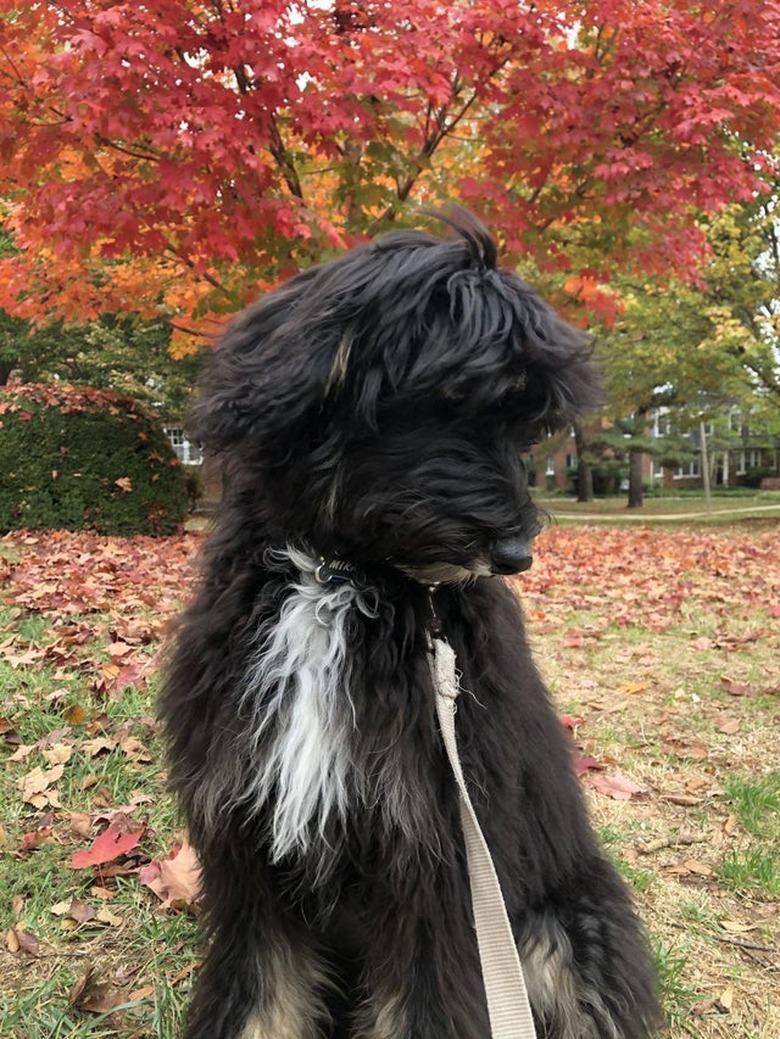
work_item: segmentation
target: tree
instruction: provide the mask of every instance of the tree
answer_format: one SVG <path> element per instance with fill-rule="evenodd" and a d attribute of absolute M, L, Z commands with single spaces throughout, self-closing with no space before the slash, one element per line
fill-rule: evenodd
<path fill-rule="evenodd" d="M 755 0 L 727 0 L 711 7 L 689 0 L 506 3 L 496 0 L 436 4 L 415 0 L 403 5 L 338 0 L 332 5 L 289 4 L 289 0 L 162 0 L 141 4 L 78 0 L 23 5 L 0 0 L 0 192 L 17 251 L 0 262 L 0 305 L 18 315 L 93 318 L 100 313 L 166 314 L 182 330 L 204 331 L 283 273 L 327 256 L 328 250 L 376 233 L 414 204 L 455 197 L 479 208 L 503 233 L 505 254 L 528 270 L 563 284 L 562 300 L 603 314 L 612 301 L 599 287 L 615 269 L 690 270 L 702 243 L 690 213 L 754 195 L 769 170 L 780 110 L 780 46 L 775 5 Z"/>
<path fill-rule="evenodd" d="M 208 350 L 205 346 L 183 358 L 172 359 L 169 349 L 171 331 L 169 323 L 159 318 L 143 321 L 135 315 L 105 315 L 87 324 L 64 325 L 62 321 L 36 326 L 0 311 L 0 387 L 4 384 L 12 370 L 25 382 L 58 382 L 114 390 L 144 403 L 167 421 L 178 423 L 186 412 L 198 375 Z"/>
<path fill-rule="evenodd" d="M 699 221 L 706 236 L 708 251 L 698 284 L 675 278 L 618 279 L 623 309 L 612 330 L 605 330 L 600 342 L 607 376 L 608 410 L 620 419 L 620 430 L 634 465 L 630 479 L 629 506 L 641 505 L 641 454 L 669 452 L 668 444 L 647 439 L 648 415 L 658 406 L 678 410 L 678 428 L 697 427 L 702 421 L 715 422 L 724 411 L 737 406 L 750 417 L 753 427 L 780 430 L 780 256 L 775 191 L 765 197 L 728 207 L 712 219 Z"/>

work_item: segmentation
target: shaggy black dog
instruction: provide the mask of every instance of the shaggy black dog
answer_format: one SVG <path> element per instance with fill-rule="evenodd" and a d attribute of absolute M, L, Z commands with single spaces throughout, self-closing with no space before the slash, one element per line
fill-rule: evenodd
<path fill-rule="evenodd" d="M 490 1034 L 472 916 L 457 793 L 436 721 L 428 648 L 433 617 L 454 649 L 462 682 L 456 724 L 467 784 L 499 874 L 540 1037 L 555 1039 L 647 1039 L 659 1018 L 645 943 L 624 885 L 595 843 L 572 770 L 567 739 L 529 654 L 516 597 L 499 576 L 527 569 L 538 524 L 521 457 L 531 444 L 593 405 L 596 383 L 584 340 L 512 273 L 496 267 L 496 247 L 482 224 L 458 209 L 447 219 L 456 233 L 445 239 L 414 231 L 397 232 L 298 275 L 237 318 L 216 353 L 196 419 L 197 436 L 224 459 L 226 490 L 216 531 L 205 546 L 202 587 L 183 621 L 161 706 L 170 752 L 170 778 L 200 858 L 210 950 L 197 981 L 185 1035 L 193 1039 L 486 1039 Z"/>

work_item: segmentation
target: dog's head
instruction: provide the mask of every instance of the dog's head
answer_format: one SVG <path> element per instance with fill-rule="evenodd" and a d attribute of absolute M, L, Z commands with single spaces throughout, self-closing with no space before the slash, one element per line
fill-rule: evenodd
<path fill-rule="evenodd" d="M 594 406 L 598 387 L 585 337 L 558 317 L 517 275 L 496 266 L 496 246 L 481 223 L 460 209 L 445 218 L 456 234 L 443 239 L 420 231 L 397 231 L 302 273 L 260 300 L 232 324 L 214 358 L 197 411 L 194 431 L 206 447 L 230 458 L 230 495 L 274 537 L 306 542 L 324 555 L 336 554 L 364 566 L 386 562 L 427 581 L 464 579 L 475 574 L 512 573 L 530 566 L 532 540 L 538 528 L 537 512 L 529 497 L 522 456 L 534 442 Z"/>

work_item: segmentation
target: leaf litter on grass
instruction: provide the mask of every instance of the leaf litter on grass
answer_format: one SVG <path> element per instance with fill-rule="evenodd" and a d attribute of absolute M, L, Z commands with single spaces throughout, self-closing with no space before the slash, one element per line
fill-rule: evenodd
<path fill-rule="evenodd" d="M 773 767 L 780 676 L 777 671 L 780 583 L 775 524 L 702 530 L 552 528 L 538 538 L 534 569 L 515 579 L 536 653 L 569 729 L 595 824 L 631 883 L 654 938 L 672 1022 L 671 1035 L 760 1039 L 780 1035 L 777 908 L 759 879 L 746 874 L 758 839 L 777 850 L 778 831 L 771 828 L 759 839 L 743 824 L 748 786 L 729 788 L 729 776 L 759 777 Z M 190 592 L 199 537 L 122 539 L 80 534 L 18 534 L 0 540 L 0 744 L 6 747 L 6 888 L 12 894 L 0 908 L 6 940 L 0 959 L 0 995 L 17 1014 L 31 986 L 85 1037 L 94 1014 L 111 1012 L 112 1034 L 129 1037 L 166 1034 L 156 1008 L 166 1006 L 173 1021 L 198 955 L 188 921 L 197 909 L 197 865 L 162 790 L 152 697 L 161 646 L 172 618 Z M 733 862 L 744 872 L 724 872 L 723 863 Z"/>
<path fill-rule="evenodd" d="M 537 541 L 534 568 L 515 579 L 539 665 L 553 688 L 557 704 L 578 717 L 577 754 L 602 766 L 586 773 L 590 812 L 630 881 L 637 868 L 652 881 L 636 888 L 640 909 L 650 926 L 661 962 L 673 1037 L 772 1039 L 780 1034 L 779 923 L 774 884 L 780 882 L 780 819 L 768 812 L 762 849 L 735 812 L 730 776 L 764 777 L 775 768 L 777 723 L 780 706 L 780 557 L 777 552 L 778 525 L 762 523 L 712 531 L 590 528 L 549 529 Z M 593 785 L 625 775 L 647 794 L 618 800 L 609 788 L 599 791 Z"/>
<path fill-rule="evenodd" d="M 141 885 L 141 871 L 167 856 L 176 839 L 174 810 L 160 794 L 161 774 L 152 691 L 161 645 L 170 621 L 190 593 L 198 538 L 107 538 L 89 534 L 19 533 L 0 539 L 0 745 L 6 744 L 4 867 L 2 888 L 13 894 L 0 908 L 7 938 L 0 952 L 0 1013 L 12 1036 L 43 1035 L 54 1029 L 87 1037 L 101 1014 L 111 1013 L 112 1035 L 164 1035 L 159 1009 L 190 974 L 193 959 L 192 928 L 174 925 L 189 941 L 167 944 L 148 936 L 172 925 L 156 921 L 158 898 Z M 168 914 L 190 909 L 182 895 L 165 906 Z M 172 1022 L 179 1012 L 174 1004 L 167 1016 Z M 24 993 L 37 992 L 32 1004 Z"/>

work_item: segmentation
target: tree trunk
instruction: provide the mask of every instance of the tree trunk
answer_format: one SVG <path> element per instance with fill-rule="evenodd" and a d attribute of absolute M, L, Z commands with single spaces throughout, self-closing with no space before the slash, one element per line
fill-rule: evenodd
<path fill-rule="evenodd" d="M 636 450 L 631 450 L 629 454 L 629 477 L 628 508 L 639 508 L 643 506 L 643 452 Z"/>
<path fill-rule="evenodd" d="M 593 500 L 593 479 L 591 467 L 585 460 L 586 440 L 583 429 L 576 423 L 573 428 L 577 458 L 577 501 L 582 502 L 589 502 Z"/>
<path fill-rule="evenodd" d="M 0 360 L 0 386 L 6 385 L 9 376 L 15 367 L 15 361 L 8 361 Z"/>
<path fill-rule="evenodd" d="M 706 507 L 707 512 L 711 511 L 711 483 L 710 464 L 707 440 L 706 427 L 704 422 L 700 422 L 699 428 L 700 436 L 700 464 Z"/>

